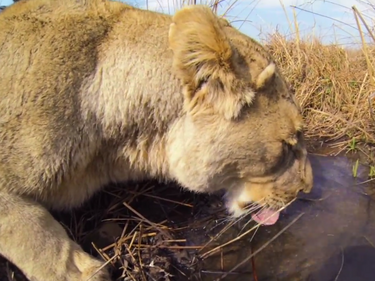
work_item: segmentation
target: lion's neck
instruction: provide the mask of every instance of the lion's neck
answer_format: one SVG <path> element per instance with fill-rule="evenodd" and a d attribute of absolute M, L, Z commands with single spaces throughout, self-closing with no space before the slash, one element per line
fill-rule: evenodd
<path fill-rule="evenodd" d="M 141 172 L 148 176 L 166 179 L 169 175 L 169 163 L 166 153 L 166 145 L 169 131 L 172 126 L 182 115 L 183 97 L 177 81 L 171 74 L 160 73 L 156 70 L 140 74 L 132 75 L 128 73 L 128 80 L 124 72 L 114 71 L 104 67 L 88 81 L 82 106 L 86 121 L 90 116 L 94 116 L 104 140 L 113 143 L 134 171 Z M 100 74 L 100 78 L 96 77 Z"/>
<path fill-rule="evenodd" d="M 183 98 L 180 83 L 172 73 L 172 52 L 168 47 L 168 31 L 170 19 L 164 16 L 160 16 L 160 23 L 151 29 L 140 27 L 143 32 L 138 32 L 135 38 L 130 31 L 124 32 L 128 18 L 123 19 L 124 23 L 114 27 L 107 42 L 102 43 L 97 65 L 95 72 L 87 80 L 86 85 L 83 89 L 83 108 L 98 120 L 103 131 L 103 136 L 107 139 L 118 140 L 120 145 L 124 146 L 124 154 L 133 165 L 139 164 L 138 169 L 150 174 L 163 176 L 168 175 L 168 161 L 165 155 L 165 145 L 168 132 L 177 119 L 182 116 Z M 144 41 L 145 45 L 138 42 Z M 152 46 L 147 42 L 153 42 Z"/>

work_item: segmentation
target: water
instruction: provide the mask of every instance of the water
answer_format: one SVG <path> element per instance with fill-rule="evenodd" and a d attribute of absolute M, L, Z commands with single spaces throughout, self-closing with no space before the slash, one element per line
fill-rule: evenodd
<path fill-rule="evenodd" d="M 345 157 L 333 157 L 311 156 L 315 183 L 312 193 L 295 202 L 284 211 L 276 225 L 259 228 L 251 242 L 252 234 L 247 235 L 242 241 L 224 248 L 223 259 L 219 254 L 205 261 L 200 276 L 202 280 L 217 280 L 221 275 L 217 271 L 228 271 L 248 257 L 255 251 L 264 245 L 298 216 L 303 213 L 302 217 L 289 228 L 254 257 L 255 273 L 259 281 L 308 281 L 370 281 L 375 280 L 375 207 L 371 192 L 371 186 L 361 183 L 366 177 L 367 170 L 359 166 L 359 178 L 355 179 L 352 175 L 353 163 Z M 222 280 L 256 280 L 253 273 L 253 266 L 250 260 L 235 272 L 238 274 L 229 275 Z M 235 238 L 239 233 L 242 225 L 238 226 L 227 232 L 219 239 L 226 240 Z M 223 241 L 216 241 L 215 246 L 220 245 Z M 237 273 L 247 271 L 244 275 Z"/>

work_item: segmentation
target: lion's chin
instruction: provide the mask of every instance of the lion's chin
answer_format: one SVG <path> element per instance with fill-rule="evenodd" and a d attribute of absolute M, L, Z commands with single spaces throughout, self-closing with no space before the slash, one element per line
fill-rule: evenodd
<path fill-rule="evenodd" d="M 280 214 L 280 212 L 279 211 L 275 211 L 271 209 L 267 209 L 265 208 L 263 209 L 262 209 L 257 212 L 252 213 L 252 219 L 256 222 L 262 225 L 273 225 L 278 221 Z"/>

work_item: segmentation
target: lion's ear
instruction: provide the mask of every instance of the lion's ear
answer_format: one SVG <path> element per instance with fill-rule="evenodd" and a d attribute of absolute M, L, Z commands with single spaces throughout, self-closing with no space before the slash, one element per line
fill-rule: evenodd
<path fill-rule="evenodd" d="M 228 119 L 234 118 L 238 116 L 243 105 L 251 101 L 254 93 L 250 92 L 245 96 L 245 92 L 236 78 L 233 69 L 233 63 L 234 51 L 229 40 L 223 30 L 225 21 L 221 21 L 207 6 L 199 5 L 192 5 L 179 10 L 174 16 L 169 31 L 169 44 L 173 52 L 173 66 L 184 85 L 185 103 L 185 109 L 191 112 L 200 111 L 210 108 L 222 114 Z"/>
<path fill-rule="evenodd" d="M 169 43 L 174 53 L 174 66 L 180 71 L 180 75 L 183 80 L 187 82 L 193 78 L 197 80 L 203 79 L 220 68 L 229 68 L 232 55 L 231 45 L 223 32 L 220 23 L 214 14 L 208 7 L 199 5 L 191 5 L 177 11 L 173 18 L 173 22 L 170 26 L 169 33 Z M 197 85 L 200 82 L 196 81 Z"/>

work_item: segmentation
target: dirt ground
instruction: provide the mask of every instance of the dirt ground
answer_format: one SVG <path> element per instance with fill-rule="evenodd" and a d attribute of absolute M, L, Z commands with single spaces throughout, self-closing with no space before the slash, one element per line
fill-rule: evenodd
<path fill-rule="evenodd" d="M 112 260 L 110 268 L 116 280 L 127 280 L 125 276 L 139 280 L 183 280 L 181 279 L 172 279 L 170 275 L 178 276 L 182 278 L 192 270 L 189 263 L 194 259 L 192 252 L 201 246 L 188 246 L 183 236 L 189 232 L 194 233 L 195 229 L 203 229 L 207 221 L 225 218 L 225 212 L 219 195 L 210 197 L 206 195 L 198 195 L 183 191 L 177 186 L 155 182 L 128 184 L 123 189 L 123 185 L 108 186 L 106 190 L 98 194 L 83 207 L 71 213 L 52 213 L 55 217 L 67 230 L 71 237 L 79 243 L 89 253 L 107 260 Z M 0 259 L 0 280 L 13 281 L 27 281 L 18 269 L 4 259 Z"/>

